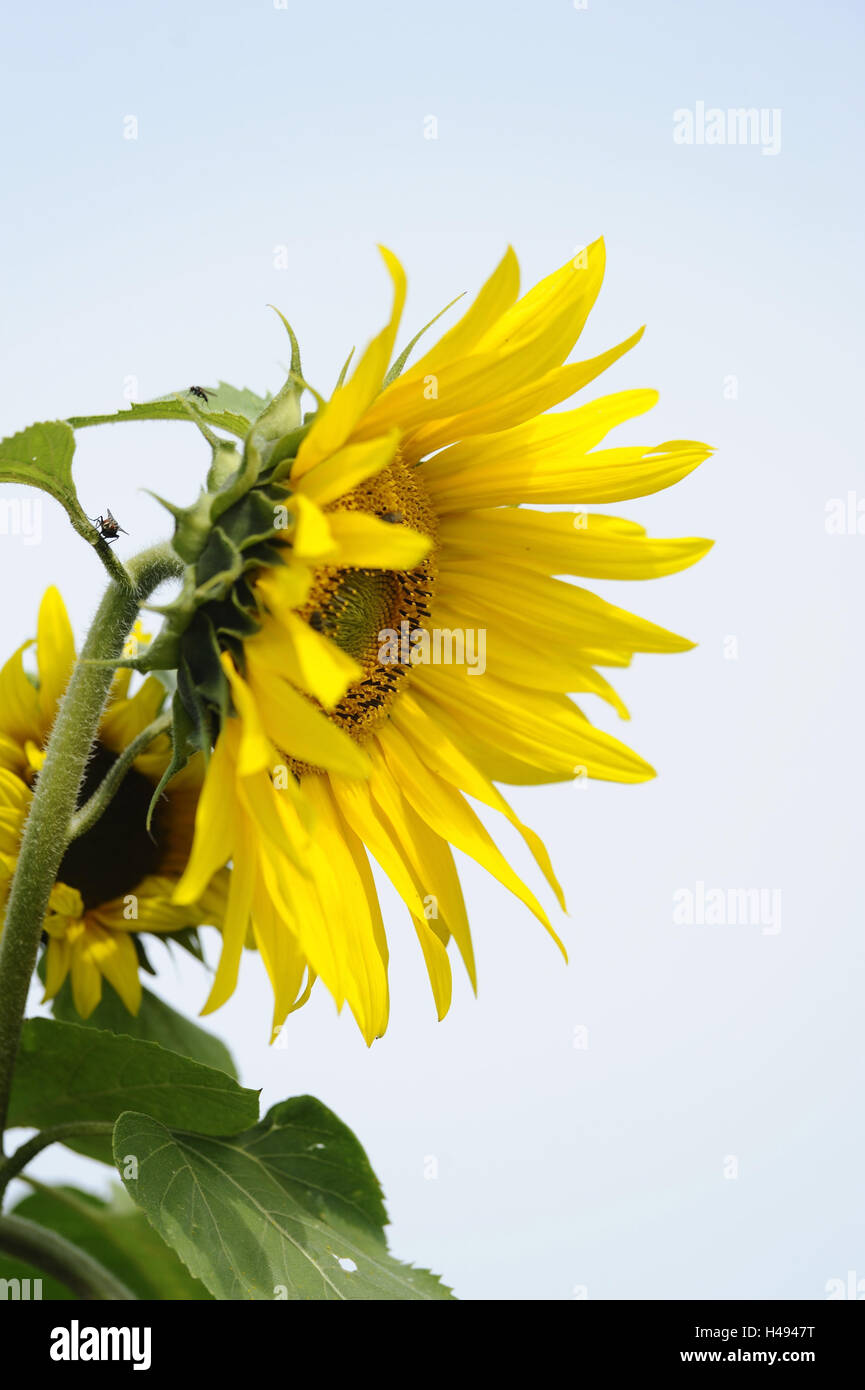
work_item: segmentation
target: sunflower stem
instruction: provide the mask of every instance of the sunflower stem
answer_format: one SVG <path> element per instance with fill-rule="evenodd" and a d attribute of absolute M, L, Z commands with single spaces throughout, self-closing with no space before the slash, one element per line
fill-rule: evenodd
<path fill-rule="evenodd" d="M 132 763 L 154 739 L 171 728 L 172 714 L 167 713 L 157 717 L 127 746 L 114 762 L 103 780 L 89 799 L 73 816 L 69 825 L 68 842 L 75 840 L 88 831 L 102 816 L 119 788 Z"/>
<path fill-rule="evenodd" d="M 133 582 L 129 572 L 106 541 L 100 537 L 96 542 L 92 542 L 94 550 L 109 575 L 121 586 L 130 589 Z"/>
<path fill-rule="evenodd" d="M 114 1125 L 109 1121 L 71 1121 L 46 1128 L 28 1140 L 6 1159 L 0 1161 L 0 1206 L 2 1203 L 6 1188 L 11 1180 L 23 1171 L 29 1162 L 47 1147 L 56 1142 L 64 1142 L 70 1138 L 84 1138 L 98 1136 L 112 1136 Z"/>
<path fill-rule="evenodd" d="M 25 1007 L 50 894 L 69 839 L 69 832 L 86 766 L 113 678 L 112 666 L 88 664 L 94 661 L 118 661 L 141 604 L 163 580 L 182 575 L 183 565 L 169 544 L 144 551 L 128 563 L 129 582 L 114 581 L 104 595 L 58 711 L 23 834 L 0 942 L 0 1137 L 5 1129 L 11 1085 Z"/>
<path fill-rule="evenodd" d="M 60 1281 L 81 1299 L 116 1301 L 134 1300 L 135 1296 L 124 1284 L 86 1252 L 52 1230 L 20 1217 L 11 1215 L 0 1217 L 0 1252 L 25 1261 Z"/>

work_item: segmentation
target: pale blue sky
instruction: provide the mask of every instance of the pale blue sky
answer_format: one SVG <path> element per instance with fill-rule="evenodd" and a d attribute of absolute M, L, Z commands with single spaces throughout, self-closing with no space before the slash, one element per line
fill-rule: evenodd
<path fill-rule="evenodd" d="M 600 233 L 608 240 L 607 281 L 580 348 L 587 357 L 648 323 L 644 342 L 609 373 L 609 387 L 657 386 L 662 402 L 628 432 L 631 439 L 707 438 L 717 457 L 677 489 L 621 508 L 658 534 L 715 536 L 716 550 L 694 571 L 649 585 L 602 586 L 605 595 L 696 639 L 687 656 L 640 659 L 619 683 L 634 717 L 625 735 L 662 773 L 650 786 L 526 789 L 514 801 L 547 840 L 570 900 L 567 969 L 531 918 L 472 867 L 464 874 L 480 963 L 480 1000 L 459 982 L 450 1018 L 436 1025 L 413 933 L 389 895 L 394 1009 L 389 1034 L 369 1052 L 323 994 L 291 1022 L 287 1051 L 267 1051 L 268 992 L 253 958 L 235 1000 L 212 1020 L 268 1103 L 304 1090 L 318 1095 L 356 1128 L 386 1186 L 395 1252 L 441 1271 L 462 1298 L 623 1298 L 823 1296 L 827 1280 L 864 1268 L 859 1097 L 862 1091 L 861 604 L 863 537 L 826 535 L 826 501 L 865 487 L 862 477 L 862 10 L 856 4 L 611 2 L 383 4 L 163 3 L 49 4 L 6 14 L 1 124 L 7 212 L 1 229 L 0 434 L 40 419 L 121 406 L 128 377 L 142 398 L 218 377 L 259 388 L 278 385 L 285 335 L 265 304 L 277 302 L 299 331 L 307 378 L 327 392 L 351 343 L 362 344 L 383 321 L 389 295 L 374 243 L 391 245 L 409 270 L 408 331 L 482 278 L 512 241 L 529 284 Z M 92 515 L 109 505 L 140 546 L 164 533 L 163 513 L 139 489 L 190 499 L 207 461 L 183 427 L 151 425 L 82 435 L 77 466 L 82 499 Z M 101 590 L 101 570 L 47 499 L 40 546 L 0 535 L 4 652 L 31 634 L 41 589 L 60 581 L 81 632 Z M 782 889 L 782 931 L 674 926 L 673 893 L 697 885 Z M 673 111 L 704 106 L 781 109 L 781 149 L 673 144 Z M 168 967 L 160 988 L 192 1012 L 207 992 L 201 975 Z M 96 1173 L 60 1151 L 40 1161 L 44 1174 Z M 616 716 L 586 700 L 590 715 L 613 730 Z M 589 1050 L 573 1047 L 576 1027 L 589 1028 Z M 739 1178 L 724 1178 L 726 1156 L 738 1156 Z M 138 139 L 123 139 L 126 116 L 137 118 Z M 285 246 L 290 268 L 275 268 L 274 249 Z"/>

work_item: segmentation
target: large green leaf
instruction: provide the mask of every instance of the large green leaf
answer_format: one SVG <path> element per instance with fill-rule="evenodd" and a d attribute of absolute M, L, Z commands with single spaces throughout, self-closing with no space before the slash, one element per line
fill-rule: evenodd
<path fill-rule="evenodd" d="M 453 1297 L 435 1274 L 397 1262 L 388 1252 L 383 1229 L 387 1220 L 377 1179 L 357 1138 L 334 1114 L 312 1097 L 300 1097 L 277 1104 L 257 1126 L 232 1138 L 215 1139 L 175 1133 L 150 1116 L 128 1112 L 118 1118 L 114 1135 L 115 1159 L 129 1194 L 139 1203 L 161 1235 L 218 1300 L 314 1300 L 439 1300 Z"/>
<path fill-rule="evenodd" d="M 16 1205 L 14 1213 L 55 1231 L 85 1251 L 110 1270 L 140 1299 L 181 1300 L 209 1300 L 211 1296 L 203 1285 L 191 1276 L 175 1252 L 163 1242 L 146 1217 L 121 1188 L 113 1187 L 109 1202 L 84 1191 L 65 1186 L 57 1188 L 42 1187 Z M 42 1278 L 42 1299 L 73 1299 L 73 1295 L 65 1285 L 24 1264 L 10 1273 L 4 1256 L 3 1273 L 6 1278 Z"/>
<path fill-rule="evenodd" d="M 9 1125 L 44 1127 L 77 1120 L 112 1121 L 132 1104 L 176 1128 L 207 1134 L 233 1134 L 248 1127 L 258 1116 L 258 1093 L 241 1087 L 226 1073 L 164 1049 L 155 1043 L 52 1019 L 26 1019 L 13 1083 Z M 106 1143 L 87 1141 L 86 1152 L 103 1157 Z"/>
<path fill-rule="evenodd" d="M 184 405 L 184 399 L 212 426 L 223 429 L 241 439 L 245 437 L 252 422 L 268 404 L 270 396 L 261 397 L 246 388 L 239 389 L 221 381 L 216 388 L 204 387 L 208 400 L 190 394 L 188 388 L 146 403 L 134 403 L 124 410 L 107 414 L 69 417 L 68 424 L 76 429 L 102 424 L 149 420 L 180 420 L 190 422 L 193 418 Z"/>
<path fill-rule="evenodd" d="M 178 1013 L 145 987 L 138 1014 L 133 1017 L 110 985 L 104 984 L 101 1002 L 87 1020 L 82 1019 L 75 1009 L 68 979 L 52 1002 L 52 1013 L 61 1021 L 129 1036 L 160 1044 L 163 1048 L 224 1072 L 236 1079 L 237 1071 L 229 1050 L 221 1040 Z"/>

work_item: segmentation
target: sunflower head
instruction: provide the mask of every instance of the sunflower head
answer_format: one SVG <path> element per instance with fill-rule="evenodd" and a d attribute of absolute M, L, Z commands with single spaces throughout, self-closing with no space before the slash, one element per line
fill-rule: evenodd
<path fill-rule="evenodd" d="M 592 777 L 633 783 L 654 775 L 647 762 L 589 721 L 572 697 L 593 694 L 627 715 L 604 670 L 626 666 L 637 652 L 684 652 L 691 643 L 598 597 L 574 579 L 652 578 L 686 567 L 709 549 L 704 539 L 654 540 L 637 524 L 595 509 L 667 488 L 695 468 L 711 451 L 695 440 L 607 447 L 608 432 L 652 408 L 657 392 L 630 389 L 557 410 L 639 341 L 642 330 L 596 358 L 569 360 L 602 283 L 605 251 L 599 241 L 520 297 L 518 263 L 510 248 L 465 314 L 410 368 L 405 351 L 392 362 L 406 288 L 401 266 L 383 252 L 393 289 L 391 317 L 329 397 L 301 420 L 297 397 L 306 387 L 292 334 L 292 369 L 283 392 L 251 424 L 240 454 L 217 444 L 206 491 L 185 511 L 173 507 L 176 549 L 186 563 L 185 581 L 140 669 L 177 666 L 173 770 L 198 748 L 210 758 L 197 815 L 192 853 L 174 898 L 187 905 L 230 860 L 234 867 L 219 967 L 207 1007 L 216 1007 L 233 991 L 243 944 L 256 942 L 274 985 L 276 1028 L 320 976 L 340 1007 L 347 1002 L 368 1042 L 384 1030 L 388 1013 L 387 944 L 370 862 L 389 878 L 405 905 L 422 950 L 440 1017 L 451 1002 L 450 941 L 454 941 L 475 983 L 475 957 L 451 847 L 471 855 L 519 897 L 558 942 L 545 909 L 515 873 L 474 808 L 477 803 L 504 817 L 525 841 L 561 907 L 565 903 L 544 846 L 507 803 L 499 786 Z M 465 660 L 483 637 L 484 665 Z"/>
<path fill-rule="evenodd" d="M 54 997 L 69 976 L 77 1012 L 87 1018 L 99 1002 L 106 978 L 134 1014 L 142 999 L 138 968 L 147 961 L 141 939 L 147 932 L 185 942 L 185 934 L 206 922 L 220 923 L 228 878 L 226 870 L 215 876 L 195 903 L 182 908 L 172 898 L 189 856 L 203 771 L 202 756 L 192 759 L 156 803 L 148 830 L 148 813 L 157 787 L 171 763 L 171 742 L 164 731 L 147 744 L 123 772 L 104 814 L 82 827 L 65 848 L 44 923 L 46 999 Z M 74 640 L 65 607 L 57 589 L 48 589 L 41 604 L 35 645 L 36 669 L 32 676 L 23 663 L 27 644 L 0 669 L 0 912 L 4 909 L 23 829 L 44 759 L 49 732 L 75 660 Z M 165 687 L 151 676 L 131 695 L 129 669 L 117 674 L 77 799 L 84 809 L 118 766 L 125 750 L 155 722 L 165 698 Z M 146 647 L 148 639 L 139 622 L 126 645 L 130 654 Z"/>

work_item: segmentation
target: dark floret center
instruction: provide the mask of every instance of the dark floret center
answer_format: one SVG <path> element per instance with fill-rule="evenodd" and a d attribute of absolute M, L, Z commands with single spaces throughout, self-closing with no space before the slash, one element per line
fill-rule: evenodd
<path fill-rule="evenodd" d="M 143 877 L 158 872 L 160 850 L 145 828 L 147 813 L 154 789 L 148 778 L 133 769 L 128 772 L 108 807 L 95 825 L 68 846 L 57 874 L 57 880 L 79 890 L 86 909 L 91 909 L 133 892 Z M 78 802 L 81 807 L 96 790 L 115 761 L 116 755 L 99 745 L 88 766 Z M 158 808 L 151 829 L 157 835 Z"/>

